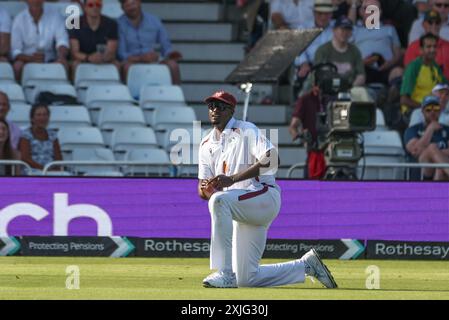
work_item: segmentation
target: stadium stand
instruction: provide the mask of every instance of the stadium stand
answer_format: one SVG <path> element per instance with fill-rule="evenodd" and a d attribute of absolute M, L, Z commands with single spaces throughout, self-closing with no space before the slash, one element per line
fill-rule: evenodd
<path fill-rule="evenodd" d="M 127 85 L 130 91 L 132 96 L 138 101 L 141 90 L 142 86 L 150 85 L 153 86 L 168 85 L 172 85 L 170 72 L 167 66 L 162 64 L 133 64 L 130 68 L 128 72 L 127 81 Z"/>
<path fill-rule="evenodd" d="M 165 65 L 132 65 L 125 83 L 121 81 L 119 72 L 114 65 L 80 64 L 76 71 L 73 85 L 67 78 L 64 67 L 54 64 L 27 64 L 19 83 L 15 81 L 11 64 L 0 62 L 0 90 L 5 91 L 12 102 L 8 118 L 22 127 L 28 126 L 30 103 L 34 103 L 41 92 L 45 91 L 77 98 L 79 105 L 53 106 L 50 128 L 59 130 L 60 142 L 67 160 L 74 159 L 70 151 L 78 148 L 99 149 L 102 156 L 98 159 L 133 160 L 145 160 L 164 159 L 168 161 L 170 149 L 177 141 L 170 141 L 170 133 L 177 128 L 184 128 L 189 134 L 193 132 L 192 121 L 201 120 L 202 134 L 210 128 L 207 109 L 202 100 L 215 91 L 221 89 L 233 93 L 239 101 L 235 117 L 241 119 L 244 94 L 235 86 L 224 83 L 224 79 L 244 57 L 244 35 L 239 25 L 239 14 L 235 7 L 227 5 L 226 12 L 221 1 L 159 1 L 142 4 L 143 10 L 160 17 L 168 31 L 174 49 L 182 53 L 183 59 L 179 62 L 182 80 L 181 86 L 172 86 L 169 70 Z M 247 119 L 266 130 L 271 140 L 269 129 L 278 129 L 277 138 L 280 148 L 281 164 L 277 177 L 285 177 L 290 166 L 294 164 L 305 164 L 306 152 L 297 141 L 292 142 L 287 128 L 293 107 L 288 105 L 290 89 L 283 85 L 255 84 Z M 385 162 L 402 163 L 404 154 L 401 137 L 387 127 L 381 105 L 376 112 L 376 131 L 364 134 L 366 158 L 364 163 L 373 164 Z M 366 168 L 363 178 L 378 177 L 400 177 L 403 172 Z M 119 1 L 104 1 L 103 14 L 116 19 L 122 12 Z M 370 91 L 364 88 L 354 88 L 350 91 L 355 101 L 373 101 Z M 20 1 L 1 1 L 12 17 L 25 8 L 26 4 Z M 177 174 L 195 176 L 197 168 L 193 165 L 181 165 Z M 173 171 L 155 172 L 136 167 L 136 174 L 173 175 Z M 77 152 L 76 159 L 96 159 L 95 151 Z M 75 3 L 45 3 L 64 14 L 66 6 Z M 97 173 L 123 174 L 111 167 L 104 170 L 98 168 Z M 191 161 L 198 148 L 198 144 L 189 145 Z M 293 177 L 303 177 L 303 169 L 293 171 Z M 272 98 L 273 104 L 261 104 L 266 97 Z M 93 167 L 79 174 L 96 174 Z M 122 172 L 126 175 L 133 175 L 131 171 Z"/>

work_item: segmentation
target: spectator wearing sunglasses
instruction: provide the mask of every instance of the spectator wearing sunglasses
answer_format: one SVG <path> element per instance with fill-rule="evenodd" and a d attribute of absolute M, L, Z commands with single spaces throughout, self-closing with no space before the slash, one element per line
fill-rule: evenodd
<path fill-rule="evenodd" d="M 443 125 L 439 123 L 439 118 L 441 111 L 440 101 L 438 97 L 432 96 L 426 96 L 421 105 L 421 109 L 424 117 L 424 121 L 412 126 L 405 131 L 404 138 L 404 143 L 407 151 L 410 158 L 420 163 L 449 163 L 449 126 Z M 439 169 L 423 168 L 423 176 L 425 180 L 449 180 L 449 168 Z"/>
<path fill-rule="evenodd" d="M 173 84 L 180 84 L 180 70 L 177 61 L 183 57 L 179 52 L 172 49 L 171 43 L 167 31 L 159 19 L 155 16 L 142 11 L 140 0 L 119 0 L 124 13 L 118 20 L 119 38 L 118 54 L 119 58 L 122 62 L 123 71 L 123 80 L 126 81 L 128 70 L 132 64 L 139 63 L 159 63 L 166 64 L 170 70 Z M 160 52 L 156 49 L 160 46 Z"/>
<path fill-rule="evenodd" d="M 72 76 L 75 76 L 76 67 L 81 63 L 106 64 L 115 64 L 119 70 L 120 66 L 116 58 L 118 43 L 118 30 L 117 23 L 113 20 L 105 16 L 101 15 L 102 5 L 102 0 L 82 0 L 82 7 L 85 14 L 80 18 L 80 29 L 73 29 L 69 31 L 71 51 L 71 55 L 73 60 L 72 65 Z"/>
<path fill-rule="evenodd" d="M 11 32 L 11 55 L 14 62 L 13 66 L 15 74 L 16 80 L 20 82 L 22 70 L 25 64 L 33 62 L 38 63 L 55 62 L 60 63 L 67 69 L 68 67 L 67 58 L 69 43 L 64 20 L 58 12 L 44 7 L 44 0 L 27 0 L 28 7 L 17 15 L 14 19 Z"/>
<path fill-rule="evenodd" d="M 439 83 L 447 83 L 447 81 L 443 74 L 441 69 L 435 61 L 438 37 L 430 33 L 428 33 L 420 38 L 420 44 L 421 56 L 414 60 L 406 67 L 403 78 L 400 94 L 401 112 L 405 119 L 408 119 L 406 124 L 408 125 L 411 112 L 415 109 L 419 108 L 424 97 L 431 94 L 433 88 Z"/>
<path fill-rule="evenodd" d="M 434 10 L 426 12 L 422 25 L 426 33 L 430 33 L 438 37 L 436 52 L 436 57 L 435 59 L 438 65 L 442 68 L 444 76 L 449 80 L 449 41 L 443 39 L 439 37 L 440 32 L 441 28 L 441 18 L 438 12 Z M 416 59 L 420 56 L 420 47 L 419 40 L 416 40 L 409 45 L 406 51 L 404 59 L 404 65 L 406 66 Z"/>
<path fill-rule="evenodd" d="M 449 41 L 449 23 L 448 19 L 449 13 L 449 0 L 434 0 L 432 7 L 432 11 L 433 10 L 439 13 L 441 18 L 441 27 L 439 36 L 445 40 Z M 410 44 L 420 38 L 425 32 L 423 25 L 423 18 L 419 18 L 414 21 L 411 30 L 409 34 L 409 39 L 408 43 Z"/>

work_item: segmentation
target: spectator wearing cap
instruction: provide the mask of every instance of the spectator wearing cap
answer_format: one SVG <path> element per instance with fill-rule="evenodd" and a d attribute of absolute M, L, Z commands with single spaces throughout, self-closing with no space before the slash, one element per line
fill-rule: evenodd
<path fill-rule="evenodd" d="M 80 19 L 80 28 L 69 30 L 70 43 L 72 60 L 72 77 L 74 78 L 77 66 L 81 63 L 105 64 L 114 64 L 120 70 L 120 65 L 116 58 L 118 43 L 118 30 L 117 23 L 113 20 L 101 14 L 103 4 L 102 0 L 83 0 L 82 5 L 84 14 Z"/>
<path fill-rule="evenodd" d="M 309 73 L 313 65 L 315 54 L 318 48 L 331 40 L 333 35 L 332 28 L 333 24 L 332 20 L 332 16 L 334 9 L 333 5 L 332 0 L 315 0 L 314 7 L 314 23 L 313 28 L 319 28 L 323 29 L 322 33 L 316 38 L 314 40 L 301 55 L 296 58 L 295 64 L 298 68 L 298 78 L 305 78 Z"/>
<path fill-rule="evenodd" d="M 449 41 L 449 0 L 434 0 L 433 2 L 432 9 L 440 14 L 441 20 L 441 27 L 440 31 L 439 36 L 445 40 Z M 413 24 L 411 29 L 409 35 L 408 43 L 410 44 L 415 41 L 419 39 L 420 37 L 426 33 L 423 26 L 423 18 L 419 19 L 416 19 Z"/>
<path fill-rule="evenodd" d="M 448 104 L 449 100 L 449 85 L 442 83 L 443 84 L 438 84 L 434 87 L 432 91 L 432 95 L 438 98 L 440 103 L 441 113 L 440 112 L 439 122 L 442 124 L 449 125 L 449 108 Z M 419 109 L 415 109 L 411 115 L 410 126 L 412 126 L 416 124 L 424 121 L 423 112 Z"/>
<path fill-rule="evenodd" d="M 428 33 L 420 38 L 421 56 L 409 63 L 405 70 L 400 93 L 401 113 L 407 117 L 409 116 L 413 109 L 420 108 L 421 104 L 425 96 L 431 94 L 433 88 L 439 83 L 447 83 L 447 81 L 443 74 L 441 69 L 435 60 L 437 44 L 438 39 L 435 35 Z"/>
<path fill-rule="evenodd" d="M 173 50 L 171 44 L 168 33 L 158 17 L 142 11 L 140 0 L 119 0 L 124 13 L 118 20 L 119 37 L 118 56 L 122 64 L 123 79 L 126 81 L 128 70 L 131 65 L 137 63 L 162 63 L 167 65 L 170 70 L 173 84 L 180 84 L 181 80 L 179 67 L 177 61 L 182 58 L 180 53 Z M 158 52 L 158 47 L 160 47 L 160 55 Z"/>
<path fill-rule="evenodd" d="M 362 19 L 358 21 L 354 31 L 354 43 L 361 52 L 364 63 L 367 83 L 382 83 L 386 85 L 392 85 L 392 82 L 402 76 L 403 70 L 401 66 L 402 58 L 401 44 L 397 33 L 394 27 L 380 23 L 380 29 L 369 29 L 365 27 L 370 16 L 366 9 L 370 6 L 374 6 L 378 7 L 381 14 L 381 4 L 379 0 L 364 0 L 360 8 L 359 13 Z"/>
<path fill-rule="evenodd" d="M 423 99 L 421 106 L 424 122 L 419 123 L 410 127 L 405 131 L 404 138 L 404 143 L 409 156 L 416 161 L 420 163 L 449 163 L 449 126 L 443 125 L 438 122 L 441 111 L 440 100 L 434 96 L 428 96 Z M 445 180 L 449 180 L 449 168 L 440 169 L 424 168 L 423 173 L 424 179 Z"/>
<path fill-rule="evenodd" d="M 354 45 L 349 42 L 353 32 L 353 23 L 346 17 L 344 16 L 337 20 L 336 21 L 333 30 L 333 36 L 332 40 L 319 47 L 316 52 L 314 60 L 315 65 L 322 63 L 332 63 L 337 67 L 338 72 L 347 83 L 353 86 L 363 86 L 365 83 L 365 74 L 362 56 L 359 49 Z"/>
<path fill-rule="evenodd" d="M 443 39 L 439 37 L 440 32 L 441 28 L 441 17 L 437 11 L 432 10 L 425 13 L 425 16 L 422 24 L 424 29 L 426 33 L 430 33 L 438 37 L 436 52 L 436 57 L 435 59 L 437 63 L 442 69 L 446 79 L 449 79 L 449 41 Z M 404 61 L 404 65 L 407 66 L 411 62 L 420 56 L 420 48 L 419 39 L 410 44 L 407 49 L 405 54 Z"/>
<path fill-rule="evenodd" d="M 65 26 L 65 21 L 57 11 L 44 7 L 44 0 L 27 0 L 28 7 L 17 15 L 14 19 L 11 32 L 11 56 L 14 61 L 13 67 L 17 81 L 20 81 L 22 70 L 25 64 L 32 62 L 39 63 L 53 62 L 60 63 L 67 69 L 68 65 L 67 59 L 69 44 L 67 32 Z"/>
<path fill-rule="evenodd" d="M 309 28 L 313 25 L 314 18 L 313 13 L 314 4 L 314 0 L 272 0 L 270 5 L 271 11 L 271 18 L 273 25 L 275 29 L 299 29 L 305 26 Z"/>
<path fill-rule="evenodd" d="M 11 23 L 11 19 L 8 12 L 4 9 L 0 7 L 0 61 L 8 61 L 9 59 L 10 45 Z"/>

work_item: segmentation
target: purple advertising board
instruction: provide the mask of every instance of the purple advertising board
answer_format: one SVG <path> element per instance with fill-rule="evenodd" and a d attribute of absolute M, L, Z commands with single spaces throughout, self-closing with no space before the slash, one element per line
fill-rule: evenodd
<path fill-rule="evenodd" d="M 49 236 L 53 235 L 90 236 L 123 236 L 149 238 L 210 238 L 210 218 L 206 202 L 197 197 L 197 179 L 59 178 L 49 178 L 0 178 L 0 236 Z M 282 190 L 282 208 L 268 233 L 269 239 L 339 239 L 429 241 L 449 241 L 449 183 L 399 182 L 333 182 L 290 180 L 280 180 L 279 184 Z"/>

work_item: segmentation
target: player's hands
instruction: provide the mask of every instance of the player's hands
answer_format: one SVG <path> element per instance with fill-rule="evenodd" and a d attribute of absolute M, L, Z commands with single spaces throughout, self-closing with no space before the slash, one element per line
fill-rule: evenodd
<path fill-rule="evenodd" d="M 219 175 L 215 177 L 208 182 L 208 185 L 213 185 L 216 189 L 220 190 L 224 188 L 232 186 L 234 184 L 234 180 L 230 177 L 225 175 Z"/>

